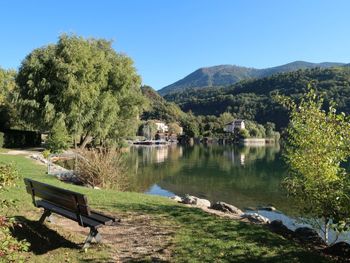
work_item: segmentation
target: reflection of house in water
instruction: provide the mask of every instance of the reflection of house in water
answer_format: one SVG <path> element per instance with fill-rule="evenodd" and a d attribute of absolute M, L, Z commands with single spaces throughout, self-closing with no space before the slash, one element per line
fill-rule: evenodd
<path fill-rule="evenodd" d="M 146 165 L 154 163 L 160 163 L 164 162 L 168 159 L 172 160 L 176 160 L 183 156 L 183 149 L 182 147 L 175 144 L 170 144 L 172 145 L 158 145 L 156 146 L 152 145 L 153 146 L 140 145 L 142 146 L 136 145 L 132 147 L 133 151 L 137 151 L 136 160 L 135 160 L 137 163 L 136 168 L 140 164 Z"/>
<path fill-rule="evenodd" d="M 232 163 L 240 165 L 244 165 L 245 163 L 245 157 L 246 159 L 245 153 L 239 152 L 232 149 L 233 150 L 229 151 L 228 150 L 223 152 L 223 155 L 228 158 L 228 159 L 232 161 Z"/>
<path fill-rule="evenodd" d="M 169 149 L 169 147 L 155 147 L 155 162 L 157 163 L 161 163 L 165 161 L 168 157 Z"/>

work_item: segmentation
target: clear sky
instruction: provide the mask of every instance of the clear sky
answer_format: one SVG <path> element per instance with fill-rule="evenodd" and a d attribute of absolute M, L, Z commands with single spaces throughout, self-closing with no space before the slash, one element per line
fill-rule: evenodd
<path fill-rule="evenodd" d="M 210 0 L 109 0 L 84 1 L 72 0 L 31 0 L 2 0 L 0 7 L 0 23 L 1 27 L 0 50 L 0 68 L 19 68 L 22 59 L 34 49 L 57 41 L 57 37 L 63 33 L 72 33 L 86 37 L 96 37 L 114 40 L 115 51 L 123 52 L 132 57 L 144 83 L 159 89 L 180 79 L 200 67 L 227 64 L 261 68 L 279 65 L 297 60 L 304 60 L 312 62 L 321 62 L 326 61 L 350 63 L 350 0 Z"/>

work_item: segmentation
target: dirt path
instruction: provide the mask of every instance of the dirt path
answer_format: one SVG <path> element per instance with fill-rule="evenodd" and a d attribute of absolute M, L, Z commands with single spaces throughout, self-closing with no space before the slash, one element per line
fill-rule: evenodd
<path fill-rule="evenodd" d="M 123 262 L 138 261 L 148 259 L 154 262 L 169 262 L 171 255 L 172 240 L 177 229 L 169 227 L 165 227 L 151 219 L 149 215 L 135 214 L 126 214 L 121 217 L 121 222 L 113 226 L 105 226 L 100 228 L 99 231 L 102 236 L 102 243 L 110 247 L 112 252 L 111 258 L 111 262 Z M 69 233 L 69 236 L 74 236 L 74 240 L 80 240 L 81 244 L 83 243 L 90 229 L 78 226 L 76 222 L 54 214 L 54 223 L 46 223 L 46 226 L 51 229 L 57 230 L 58 234 Z"/>

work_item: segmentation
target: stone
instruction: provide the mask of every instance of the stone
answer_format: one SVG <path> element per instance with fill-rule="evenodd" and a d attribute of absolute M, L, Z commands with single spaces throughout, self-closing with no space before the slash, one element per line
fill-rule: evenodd
<path fill-rule="evenodd" d="M 294 236 L 301 241 L 306 243 L 315 245 L 320 246 L 324 246 L 326 245 L 325 241 L 321 238 L 315 230 L 308 227 L 299 227 L 301 228 L 297 228 L 294 232 Z"/>
<path fill-rule="evenodd" d="M 259 210 L 270 211 L 276 211 L 276 208 L 272 206 L 265 206 L 267 207 L 263 207 L 259 208 Z"/>
<path fill-rule="evenodd" d="M 194 205 L 196 204 L 196 200 L 197 198 L 193 196 L 189 195 L 185 195 L 182 199 L 181 202 L 185 204 L 189 204 Z"/>
<path fill-rule="evenodd" d="M 342 241 L 337 243 L 336 243 L 322 250 L 326 254 L 342 257 L 345 258 L 350 258 L 350 244 Z"/>
<path fill-rule="evenodd" d="M 211 206 L 211 204 L 209 200 L 205 199 L 197 198 L 197 200 L 196 205 L 199 206 L 203 207 L 207 207 L 207 208 Z"/>
<path fill-rule="evenodd" d="M 181 202 L 182 200 L 182 198 L 176 195 L 169 198 L 177 202 Z"/>
<path fill-rule="evenodd" d="M 208 200 L 199 198 L 194 196 L 188 195 L 186 195 L 186 196 L 182 198 L 181 202 L 185 204 L 195 205 L 197 206 L 206 207 L 210 207 L 211 205 L 210 201 Z"/>
<path fill-rule="evenodd" d="M 292 230 L 291 230 L 286 226 L 285 226 L 281 220 L 273 220 L 268 226 L 271 231 L 278 234 L 283 236 L 284 237 L 293 237 L 294 233 Z"/>
<path fill-rule="evenodd" d="M 267 218 L 263 216 L 258 214 L 259 213 L 245 213 L 240 217 L 245 218 L 254 223 L 265 224 L 271 223 L 269 222 L 271 221 Z"/>
<path fill-rule="evenodd" d="M 236 214 L 241 215 L 244 213 L 241 210 L 234 206 L 226 203 L 224 202 L 217 202 L 213 204 L 212 204 L 210 208 L 215 210 L 222 211 L 222 212 Z"/>

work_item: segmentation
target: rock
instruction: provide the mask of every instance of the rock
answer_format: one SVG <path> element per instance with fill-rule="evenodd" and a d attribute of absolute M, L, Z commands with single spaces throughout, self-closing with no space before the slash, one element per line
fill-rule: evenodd
<path fill-rule="evenodd" d="M 197 206 L 206 207 L 210 207 L 211 205 L 210 201 L 206 199 L 203 199 L 197 198 L 197 202 L 196 204 Z"/>
<path fill-rule="evenodd" d="M 210 201 L 208 200 L 199 198 L 194 196 L 188 195 L 186 195 L 186 196 L 182 198 L 181 202 L 185 204 L 189 204 L 204 207 L 210 207 L 211 205 Z"/>
<path fill-rule="evenodd" d="M 309 244 L 311 244 L 319 246 L 324 246 L 326 245 L 325 241 L 321 238 L 315 230 L 308 227 L 299 227 L 301 228 L 297 228 L 294 232 L 294 236 L 298 239 Z"/>
<path fill-rule="evenodd" d="M 182 200 L 182 198 L 176 195 L 169 198 L 177 202 L 181 202 Z"/>
<path fill-rule="evenodd" d="M 268 226 L 271 231 L 283 236 L 284 237 L 293 237 L 294 233 L 292 230 L 291 230 L 286 226 L 285 226 L 281 220 L 273 220 Z"/>
<path fill-rule="evenodd" d="M 196 200 L 197 198 L 193 196 L 189 195 L 185 195 L 182 199 L 181 202 L 185 204 L 189 204 L 194 205 L 196 204 Z"/>
<path fill-rule="evenodd" d="M 241 210 L 234 206 L 226 203 L 224 202 L 217 202 L 213 204 L 212 204 L 210 208 L 212 209 L 221 211 L 227 213 L 231 213 L 241 215 L 244 213 Z"/>
<path fill-rule="evenodd" d="M 263 207 L 259 208 L 259 210 L 270 211 L 276 211 L 276 208 L 272 206 L 265 206 L 267 207 Z"/>
<path fill-rule="evenodd" d="M 271 222 L 270 221 L 268 218 L 267 218 L 263 216 L 258 214 L 259 213 L 245 213 L 240 217 L 245 218 L 254 223 L 266 224 Z"/>
<path fill-rule="evenodd" d="M 346 258 L 350 258 L 350 244 L 342 241 L 334 244 L 322 250 L 326 254 L 343 257 Z"/>

